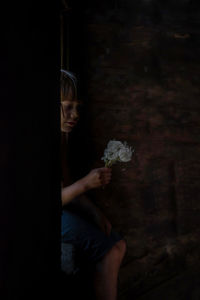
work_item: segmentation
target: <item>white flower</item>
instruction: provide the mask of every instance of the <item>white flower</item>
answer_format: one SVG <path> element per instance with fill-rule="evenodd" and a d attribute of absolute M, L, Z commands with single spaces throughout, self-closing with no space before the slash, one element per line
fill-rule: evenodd
<path fill-rule="evenodd" d="M 119 141 L 112 140 L 108 143 L 107 147 L 104 152 L 104 157 L 102 159 L 105 161 L 110 161 L 117 160 L 118 158 L 118 154 L 120 149 L 124 148 L 124 145 Z"/>
<path fill-rule="evenodd" d="M 106 166 L 110 166 L 118 161 L 121 162 L 127 162 L 131 160 L 132 154 L 134 150 L 130 149 L 132 148 L 128 146 L 126 142 L 123 143 L 119 141 L 112 140 L 108 143 L 107 147 L 104 151 L 104 157 L 101 158 L 103 159 L 106 165 Z"/>
<path fill-rule="evenodd" d="M 104 151 L 104 158 L 107 160 L 116 160 L 118 157 L 118 151 L 113 152 L 115 151 L 111 151 L 107 149 Z"/>
<path fill-rule="evenodd" d="M 116 152 L 120 150 L 120 149 L 124 147 L 123 143 L 119 141 L 112 140 L 110 141 L 109 142 L 107 146 L 107 150 L 110 152 Z"/>
<path fill-rule="evenodd" d="M 119 160 L 122 162 L 127 162 L 131 160 L 132 156 L 132 154 L 134 150 L 131 149 L 131 147 L 124 147 L 124 148 L 119 150 L 118 157 L 119 155 Z"/>

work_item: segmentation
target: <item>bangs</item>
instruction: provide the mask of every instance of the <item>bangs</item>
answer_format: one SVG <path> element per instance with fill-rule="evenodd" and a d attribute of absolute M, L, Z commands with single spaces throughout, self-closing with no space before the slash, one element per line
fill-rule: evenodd
<path fill-rule="evenodd" d="M 77 80 L 75 76 L 72 73 L 65 70 L 61 69 L 61 93 L 62 93 L 64 97 L 68 97 L 70 94 L 70 98 L 73 100 L 77 98 Z"/>

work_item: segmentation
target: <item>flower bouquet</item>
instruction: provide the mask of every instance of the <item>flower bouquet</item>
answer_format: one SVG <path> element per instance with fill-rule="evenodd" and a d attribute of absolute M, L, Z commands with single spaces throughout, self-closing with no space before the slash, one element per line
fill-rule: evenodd
<path fill-rule="evenodd" d="M 133 149 L 127 145 L 127 142 L 122 143 L 121 141 L 112 140 L 110 141 L 109 141 L 105 150 L 104 151 L 104 155 L 101 159 L 105 162 L 105 167 L 111 167 L 114 163 L 119 162 L 127 162 L 131 160 L 134 149 Z"/>

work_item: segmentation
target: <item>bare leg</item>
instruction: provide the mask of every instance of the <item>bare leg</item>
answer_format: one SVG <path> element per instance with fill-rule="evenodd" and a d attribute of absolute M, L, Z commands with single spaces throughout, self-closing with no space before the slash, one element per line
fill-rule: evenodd
<path fill-rule="evenodd" d="M 96 266 L 96 270 L 94 278 L 94 283 L 96 298 L 96 300 L 116 300 L 117 298 L 117 291 L 118 275 L 120 266 L 126 250 L 126 244 L 124 240 L 121 240 L 113 246 L 110 250 Z"/>

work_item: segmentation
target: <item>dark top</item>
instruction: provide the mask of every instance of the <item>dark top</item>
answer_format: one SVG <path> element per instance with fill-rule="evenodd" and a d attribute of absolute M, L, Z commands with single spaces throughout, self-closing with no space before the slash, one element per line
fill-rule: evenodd
<path fill-rule="evenodd" d="M 62 181 L 62 186 L 64 187 L 69 185 L 72 184 L 72 181 L 70 177 L 68 158 L 68 152 L 67 141 L 66 134 L 62 132 L 61 135 L 61 163 L 62 177 L 61 175 Z"/>

